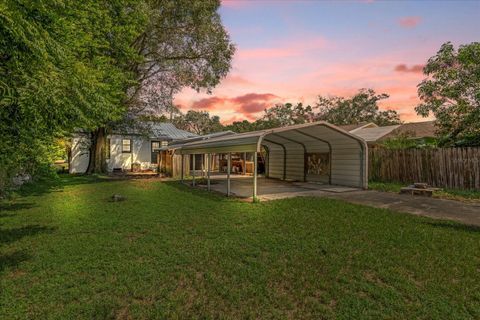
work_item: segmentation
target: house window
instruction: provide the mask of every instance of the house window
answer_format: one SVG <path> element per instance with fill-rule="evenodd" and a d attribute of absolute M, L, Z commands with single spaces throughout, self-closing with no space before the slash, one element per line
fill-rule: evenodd
<path fill-rule="evenodd" d="M 157 158 L 158 160 L 158 155 L 160 147 L 163 146 L 163 140 L 162 142 L 158 141 L 152 141 L 151 144 L 151 162 L 152 164 L 156 164 L 158 163 Z"/>
<path fill-rule="evenodd" d="M 111 142 L 109 138 L 106 139 L 106 144 L 105 148 L 106 158 L 107 160 L 110 159 L 111 153 Z"/>
<path fill-rule="evenodd" d="M 131 153 L 131 140 L 129 139 L 122 139 L 122 153 Z"/>

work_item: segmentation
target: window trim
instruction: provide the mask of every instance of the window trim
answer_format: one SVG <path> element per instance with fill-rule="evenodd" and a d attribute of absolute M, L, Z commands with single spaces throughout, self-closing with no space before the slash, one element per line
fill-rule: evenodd
<path fill-rule="evenodd" d="M 122 137 L 122 153 L 132 153 L 132 139 L 123 139 Z M 124 141 L 129 141 L 129 149 L 127 152 L 125 149 Z"/>

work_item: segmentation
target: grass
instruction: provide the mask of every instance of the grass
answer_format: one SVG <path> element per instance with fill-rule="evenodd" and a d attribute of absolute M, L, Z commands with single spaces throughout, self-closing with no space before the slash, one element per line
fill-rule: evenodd
<path fill-rule="evenodd" d="M 470 202 L 474 201 L 475 202 L 480 201 L 480 191 L 470 190 L 466 190 L 450 189 L 446 188 L 433 193 L 433 197 L 437 198 L 464 201 Z M 370 181 L 369 184 L 369 189 L 380 191 L 389 192 L 393 192 L 398 193 L 403 186 L 404 188 L 407 184 L 403 183 L 391 182 L 374 182 Z"/>
<path fill-rule="evenodd" d="M 57 183 L 25 189 L 15 200 L 0 203 L 0 319 L 81 319 L 246 318 L 376 319 L 381 318 L 400 319 L 459 319 L 480 318 L 480 228 L 318 198 L 299 198 L 257 203 L 241 202 L 201 190 L 193 190 L 177 183 L 163 183 L 157 180 L 110 180 L 105 178 L 65 177 Z M 110 202 L 109 197 L 116 192 L 128 198 L 121 202 Z"/>

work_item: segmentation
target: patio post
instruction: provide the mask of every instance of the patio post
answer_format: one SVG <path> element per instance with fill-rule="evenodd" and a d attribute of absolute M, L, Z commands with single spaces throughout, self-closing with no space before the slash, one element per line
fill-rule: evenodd
<path fill-rule="evenodd" d="M 209 191 L 211 190 L 210 181 L 211 164 L 211 156 L 210 152 L 207 156 L 207 190 Z"/>
<path fill-rule="evenodd" d="M 243 159 L 243 175 L 246 175 L 246 158 L 247 154 L 248 153 L 244 152 Z"/>
<path fill-rule="evenodd" d="M 257 164 L 258 166 L 257 152 L 254 152 L 254 160 L 253 177 L 253 200 L 254 202 L 257 196 Z"/>
<path fill-rule="evenodd" d="M 196 184 L 195 177 L 195 173 L 196 167 L 195 169 L 196 158 L 196 154 L 193 154 L 192 157 L 193 157 L 193 161 L 191 162 L 193 162 L 192 175 L 192 185 L 194 188 Z"/>
<path fill-rule="evenodd" d="M 229 151 L 227 159 L 227 196 L 230 196 L 230 192 L 231 188 L 230 181 L 231 163 L 231 154 Z"/>
<path fill-rule="evenodd" d="M 181 157 L 181 182 L 183 185 L 184 181 L 184 154 L 182 154 Z"/>

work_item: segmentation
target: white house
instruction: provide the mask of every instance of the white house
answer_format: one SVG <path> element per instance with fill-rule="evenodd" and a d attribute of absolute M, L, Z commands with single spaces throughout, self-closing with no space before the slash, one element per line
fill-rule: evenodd
<path fill-rule="evenodd" d="M 157 167 L 157 155 L 160 148 L 173 142 L 187 139 L 197 137 L 198 135 L 176 128 L 172 123 L 156 123 L 151 125 L 151 134 L 148 136 L 132 132 L 132 133 L 123 134 L 115 133 L 107 136 L 107 163 L 109 171 L 123 171 L 132 169 L 132 164 L 139 164 L 142 170 L 149 169 L 153 169 Z M 85 173 L 87 169 L 89 160 L 89 152 L 87 146 L 88 140 L 85 134 L 79 133 L 73 137 L 69 168 L 69 173 Z"/>

